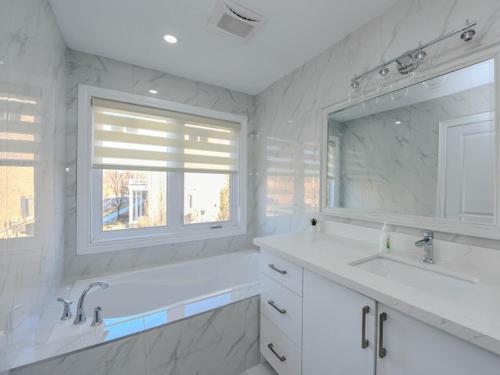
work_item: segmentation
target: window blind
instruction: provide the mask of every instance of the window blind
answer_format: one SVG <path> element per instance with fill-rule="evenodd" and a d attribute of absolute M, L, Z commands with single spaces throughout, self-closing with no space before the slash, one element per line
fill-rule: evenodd
<path fill-rule="evenodd" d="M 41 116 L 37 97 L 33 95 L 24 95 L 15 93 L 11 93 L 7 92 L 0 92 L 0 166 L 33 166 L 37 160 L 40 146 L 40 124 Z"/>
<path fill-rule="evenodd" d="M 228 173 L 237 173 L 239 161 L 239 140 L 240 124 L 232 122 L 195 115 L 97 98 L 92 98 L 93 122 L 93 167 L 101 169 L 118 169 L 195 172 Z"/>

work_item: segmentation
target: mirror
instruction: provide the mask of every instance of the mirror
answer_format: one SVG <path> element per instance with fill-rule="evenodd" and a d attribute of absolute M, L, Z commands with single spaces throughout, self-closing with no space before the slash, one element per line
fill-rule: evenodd
<path fill-rule="evenodd" d="M 495 224 L 496 179 L 495 102 L 494 63 L 491 59 L 366 101 L 328 114 L 324 196 L 326 208 L 343 208 L 365 213 L 383 213 L 443 218 L 459 222 L 489 224 Z"/>

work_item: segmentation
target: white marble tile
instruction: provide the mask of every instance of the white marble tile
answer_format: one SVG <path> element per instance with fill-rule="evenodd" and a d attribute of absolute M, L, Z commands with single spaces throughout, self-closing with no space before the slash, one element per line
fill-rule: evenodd
<path fill-rule="evenodd" d="M 55 375 L 59 374 L 84 375 L 134 375 L 141 374 L 154 375 L 158 374 L 181 375 L 189 374 L 210 375 L 230 375 L 239 374 L 256 365 L 259 361 L 258 337 L 259 333 L 259 297 L 254 297 L 239 302 L 133 336 L 89 349 L 47 360 L 37 364 L 13 370 L 10 374 L 29 375 Z"/>
<path fill-rule="evenodd" d="M 15 108 L 2 104 L 0 111 L 8 115 L 17 111 L 32 113 L 35 117 L 35 124 L 38 128 L 35 138 L 40 140 L 36 149 L 35 178 L 35 238 L 22 244 L 23 240 L 0 240 L 0 327 L 0 336 L 10 332 L 17 333 L 9 336 L 9 345 L 26 338 L 31 334 L 36 317 L 42 309 L 46 298 L 58 285 L 62 277 L 63 242 L 64 180 L 63 160 L 65 115 L 64 100 L 66 75 L 64 61 L 65 44 L 47 0 L 5 0 L 0 3 L 0 61 L 0 91 L 12 97 L 29 95 L 31 103 Z M 0 364 L 3 359 L 2 340 L 0 340 Z M 0 184 L 7 182 L 3 174 L 0 178 Z M 14 121 L 6 125 L 16 126 Z"/>

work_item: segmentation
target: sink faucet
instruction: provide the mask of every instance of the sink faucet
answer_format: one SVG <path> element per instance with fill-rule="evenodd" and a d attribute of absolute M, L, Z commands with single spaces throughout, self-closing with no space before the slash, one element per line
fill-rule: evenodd
<path fill-rule="evenodd" d="M 425 231 L 424 234 L 424 238 L 420 240 L 415 242 L 415 246 L 424 248 L 424 255 L 423 262 L 430 264 L 434 264 L 433 253 L 433 232 L 431 231 Z"/>
<path fill-rule="evenodd" d="M 85 288 L 80 297 L 78 302 L 76 315 L 73 324 L 78 325 L 83 323 L 86 321 L 86 317 L 84 307 L 85 298 L 86 298 L 88 292 L 94 287 L 98 286 L 104 289 L 106 289 L 110 286 L 108 283 L 101 281 L 91 283 L 87 288 Z"/>

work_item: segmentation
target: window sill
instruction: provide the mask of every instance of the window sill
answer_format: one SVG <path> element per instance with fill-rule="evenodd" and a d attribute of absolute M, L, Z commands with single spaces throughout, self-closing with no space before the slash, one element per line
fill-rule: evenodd
<path fill-rule="evenodd" d="M 153 236 L 151 235 L 122 239 L 104 240 L 97 240 L 81 243 L 77 248 L 77 255 L 94 254 L 127 250 L 138 249 L 148 247 L 188 242 L 205 240 L 228 237 L 247 234 L 246 228 L 237 226 L 218 229 L 210 229 L 191 231 L 184 231 Z"/>

